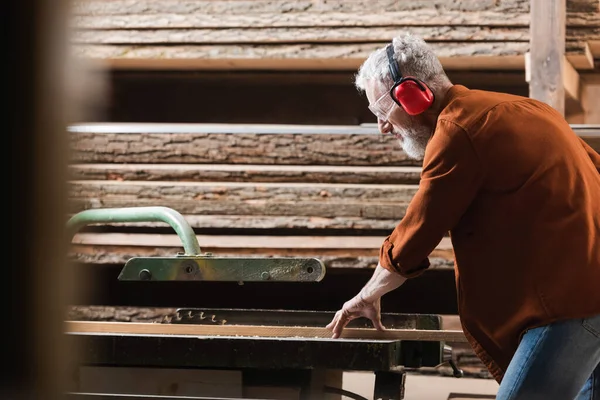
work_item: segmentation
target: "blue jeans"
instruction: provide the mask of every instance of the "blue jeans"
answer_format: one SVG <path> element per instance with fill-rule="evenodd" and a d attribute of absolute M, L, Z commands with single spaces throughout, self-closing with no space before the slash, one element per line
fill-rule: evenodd
<path fill-rule="evenodd" d="M 534 400 L 538 399 L 551 400 L 600 400 L 600 315 L 584 319 L 577 319 L 555 323 L 530 330 L 525 334 L 507 370 L 497 393 L 496 400 Z"/>

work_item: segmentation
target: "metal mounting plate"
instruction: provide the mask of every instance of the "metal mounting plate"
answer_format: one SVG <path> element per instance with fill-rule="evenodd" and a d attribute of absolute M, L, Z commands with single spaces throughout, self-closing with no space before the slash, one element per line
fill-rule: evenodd
<path fill-rule="evenodd" d="M 287 257 L 281 258 L 259 257 L 246 258 L 240 257 L 227 257 L 203 256 L 149 257 L 140 257 L 132 258 L 126 262 L 118 278 L 121 281 L 234 281 L 238 282 L 269 281 L 315 282 L 321 281 L 325 275 L 325 266 L 322 261 L 314 258 L 305 258 Z"/>

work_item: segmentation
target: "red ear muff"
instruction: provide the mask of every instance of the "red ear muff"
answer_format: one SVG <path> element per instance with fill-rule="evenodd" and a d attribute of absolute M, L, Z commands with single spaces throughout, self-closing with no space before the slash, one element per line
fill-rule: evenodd
<path fill-rule="evenodd" d="M 428 109 L 433 104 L 434 96 L 431 90 L 424 84 L 415 78 L 409 77 L 405 77 L 393 86 L 390 92 L 391 97 L 410 115 L 417 115 L 422 113 Z"/>
<path fill-rule="evenodd" d="M 421 81 L 413 77 L 403 77 L 395 58 L 393 45 L 389 44 L 386 48 L 386 52 L 388 60 L 388 65 L 394 84 L 390 91 L 390 95 L 394 101 L 410 115 L 417 115 L 427 110 L 434 103 L 434 96 L 430 88 Z"/>

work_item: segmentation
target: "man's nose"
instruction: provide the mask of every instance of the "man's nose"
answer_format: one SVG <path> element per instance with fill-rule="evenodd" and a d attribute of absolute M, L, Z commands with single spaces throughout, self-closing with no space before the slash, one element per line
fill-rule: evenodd
<path fill-rule="evenodd" d="M 378 128 L 381 133 L 384 134 L 390 133 L 392 131 L 392 127 L 390 123 L 388 121 L 384 121 L 380 119 L 378 119 Z"/>

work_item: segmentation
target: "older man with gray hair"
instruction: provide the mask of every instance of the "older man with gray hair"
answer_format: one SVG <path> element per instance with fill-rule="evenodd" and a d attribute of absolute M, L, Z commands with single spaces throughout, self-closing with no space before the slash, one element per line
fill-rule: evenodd
<path fill-rule="evenodd" d="M 450 233 L 455 255 L 455 271 L 459 313 L 465 335 L 478 356 L 500 384 L 497 399 L 600 399 L 600 155 L 574 133 L 561 114 L 545 103 L 516 95 L 469 89 L 462 85 L 452 85 L 435 54 L 421 38 L 408 35 L 394 38 L 391 44 L 372 53 L 360 68 L 356 78 L 356 86 L 365 92 L 382 133 L 394 135 L 408 156 L 424 160 L 419 187 L 403 218 L 382 244 L 378 264 L 372 277 L 355 297 L 346 302 L 327 326 L 334 338 L 340 337 L 346 324 L 354 318 L 368 317 L 377 329 L 383 330 L 380 315 L 380 300 L 383 295 L 398 288 L 408 279 L 417 277 L 429 267 L 429 255 L 446 234 Z"/>

